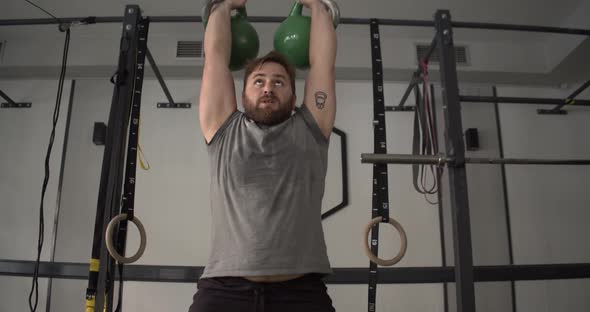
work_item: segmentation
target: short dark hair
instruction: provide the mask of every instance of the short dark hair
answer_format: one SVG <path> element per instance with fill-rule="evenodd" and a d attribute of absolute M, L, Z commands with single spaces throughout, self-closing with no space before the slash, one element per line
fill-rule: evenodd
<path fill-rule="evenodd" d="M 296 72 L 294 66 L 290 64 L 286 58 L 282 53 L 276 51 L 272 51 L 267 54 L 261 57 L 251 60 L 247 63 L 245 67 L 244 82 L 244 90 L 245 90 L 249 76 L 251 75 L 253 71 L 268 62 L 277 63 L 285 69 L 289 76 L 292 90 L 293 94 L 295 94 L 295 80 Z"/>

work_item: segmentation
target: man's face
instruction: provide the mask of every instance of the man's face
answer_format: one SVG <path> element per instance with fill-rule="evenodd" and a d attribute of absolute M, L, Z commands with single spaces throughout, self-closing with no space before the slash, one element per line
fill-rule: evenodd
<path fill-rule="evenodd" d="M 269 126 L 278 124 L 288 119 L 293 111 L 296 98 L 292 90 L 289 76 L 284 67 L 277 63 L 267 62 L 253 71 L 247 79 L 246 86 L 243 93 L 243 104 L 246 115 L 257 123 Z"/>

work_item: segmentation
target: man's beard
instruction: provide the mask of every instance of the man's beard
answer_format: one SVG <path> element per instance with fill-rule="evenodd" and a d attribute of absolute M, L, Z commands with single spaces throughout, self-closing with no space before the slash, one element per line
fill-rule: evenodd
<path fill-rule="evenodd" d="M 259 124 L 270 126 L 281 123 L 289 118 L 292 114 L 294 97 L 293 95 L 286 103 L 281 102 L 276 96 L 272 95 L 268 96 L 264 96 L 260 98 L 254 103 L 244 96 L 243 99 L 244 108 L 246 116 Z M 267 100 L 271 100 L 276 103 L 263 107 L 260 107 L 261 103 Z M 274 105 L 278 105 L 278 109 L 274 110 Z"/>

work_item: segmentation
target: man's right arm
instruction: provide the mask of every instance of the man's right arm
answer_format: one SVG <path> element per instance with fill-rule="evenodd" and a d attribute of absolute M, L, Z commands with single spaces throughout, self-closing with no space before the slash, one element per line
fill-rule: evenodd
<path fill-rule="evenodd" d="M 201 129 L 207 143 L 209 143 L 217 131 L 232 113 L 237 110 L 234 81 L 229 66 L 231 47 L 231 33 L 230 22 L 232 6 L 232 2 L 242 2 L 233 0 L 226 0 L 215 6 L 213 8 L 209 16 L 204 37 L 204 45 L 205 57 L 199 102 L 199 116 Z"/>

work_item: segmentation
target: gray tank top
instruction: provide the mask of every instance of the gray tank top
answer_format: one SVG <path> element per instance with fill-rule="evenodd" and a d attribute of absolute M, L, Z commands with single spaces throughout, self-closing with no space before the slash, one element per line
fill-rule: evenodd
<path fill-rule="evenodd" d="M 321 205 L 324 191 L 329 141 L 322 133 L 310 111 L 304 105 L 296 108 L 294 113 L 286 122 L 270 127 L 261 127 L 240 111 L 234 112 L 216 133 L 207 147 L 210 161 L 211 179 L 210 192 L 212 220 L 209 259 L 201 278 L 225 276 L 250 276 L 315 273 L 332 274 L 327 253 L 321 219 Z"/>

